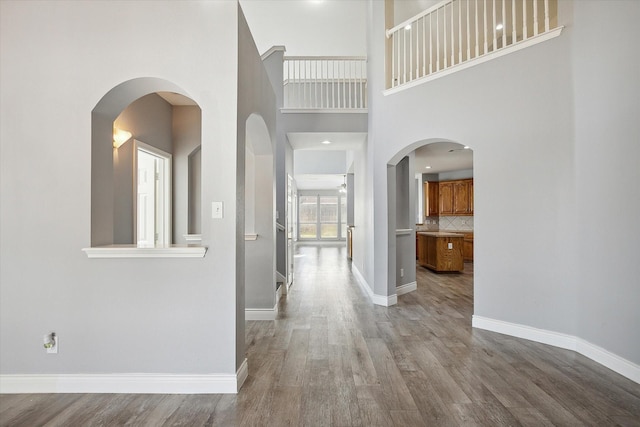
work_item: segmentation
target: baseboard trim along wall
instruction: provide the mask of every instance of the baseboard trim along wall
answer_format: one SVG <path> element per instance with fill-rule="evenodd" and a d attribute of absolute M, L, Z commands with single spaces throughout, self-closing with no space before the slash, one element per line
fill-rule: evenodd
<path fill-rule="evenodd" d="M 635 382 L 640 384 L 640 366 L 581 338 L 569 335 L 518 324 L 473 315 L 472 324 L 473 327 L 525 339 L 574 351 L 618 373 Z"/>
<path fill-rule="evenodd" d="M 277 316 L 278 312 L 278 304 L 276 303 L 274 307 L 269 309 L 259 309 L 245 308 L 245 321 L 266 321 L 275 320 Z"/>
<path fill-rule="evenodd" d="M 415 281 L 403 285 L 397 286 L 396 287 L 396 295 L 401 295 L 417 290 L 417 282 Z"/>
<path fill-rule="evenodd" d="M 0 394 L 45 393 L 117 393 L 140 394 L 236 394 L 242 386 L 248 375 L 248 364 L 245 358 L 236 374 L 204 374 L 200 375 L 176 374 L 48 374 L 22 375 L 0 375 Z"/>
<path fill-rule="evenodd" d="M 373 304 L 388 307 L 397 304 L 397 294 L 386 296 L 375 294 L 358 269 L 353 263 L 352 266 L 352 271 L 356 280 L 362 289 L 366 292 Z"/>

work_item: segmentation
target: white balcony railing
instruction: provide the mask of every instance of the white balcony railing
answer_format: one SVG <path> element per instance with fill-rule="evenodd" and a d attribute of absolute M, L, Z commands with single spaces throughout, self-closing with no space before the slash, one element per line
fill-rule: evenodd
<path fill-rule="evenodd" d="M 387 85 L 389 89 L 429 76 L 509 47 L 518 45 L 556 29 L 557 25 L 557 0 L 445 0 L 387 31 L 391 46 L 391 71 Z"/>
<path fill-rule="evenodd" d="M 355 111 L 367 109 L 367 94 L 366 57 L 312 57 L 290 56 L 284 58 L 284 109 L 314 110 L 346 110 Z"/>

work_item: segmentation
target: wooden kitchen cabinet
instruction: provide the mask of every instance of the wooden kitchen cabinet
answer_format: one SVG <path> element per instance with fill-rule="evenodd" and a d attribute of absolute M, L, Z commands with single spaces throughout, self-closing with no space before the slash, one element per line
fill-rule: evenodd
<path fill-rule="evenodd" d="M 463 234 L 440 232 L 418 232 L 418 239 L 419 253 L 418 264 L 437 272 L 453 272 L 464 270 L 463 252 Z"/>
<path fill-rule="evenodd" d="M 454 205 L 453 198 L 454 194 L 453 189 L 453 184 L 452 180 L 447 182 L 439 182 L 439 215 L 453 215 L 453 209 Z"/>
<path fill-rule="evenodd" d="M 448 215 L 453 216 L 473 215 L 473 179 L 464 179 L 466 180 L 444 181 L 439 183 L 439 215 L 444 216 Z"/>
<path fill-rule="evenodd" d="M 463 232 L 464 237 L 463 240 L 463 258 L 465 262 L 473 262 L 474 248 L 474 240 L 473 233 L 467 232 Z"/>
<path fill-rule="evenodd" d="M 423 196 L 424 200 L 424 214 L 427 218 L 427 216 L 437 216 L 439 213 L 439 182 L 424 182 Z"/>

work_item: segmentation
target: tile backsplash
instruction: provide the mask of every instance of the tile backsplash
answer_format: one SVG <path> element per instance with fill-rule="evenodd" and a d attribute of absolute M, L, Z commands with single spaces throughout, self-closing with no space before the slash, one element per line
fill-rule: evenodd
<path fill-rule="evenodd" d="M 417 230 L 420 231 L 454 230 L 459 231 L 473 231 L 474 227 L 474 216 L 443 216 L 437 217 L 426 217 L 422 225 L 417 225 Z"/>

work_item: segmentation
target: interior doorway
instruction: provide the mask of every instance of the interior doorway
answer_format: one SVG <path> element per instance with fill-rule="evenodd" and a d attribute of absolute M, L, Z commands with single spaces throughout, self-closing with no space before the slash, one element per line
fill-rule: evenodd
<path fill-rule="evenodd" d="M 140 247 L 162 246 L 171 245 L 171 154 L 165 152 L 142 142 L 135 140 L 136 188 L 136 196 L 135 200 L 136 210 L 136 244 Z"/>

